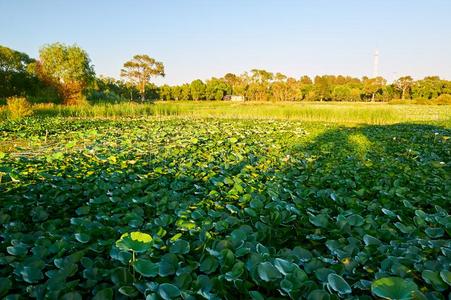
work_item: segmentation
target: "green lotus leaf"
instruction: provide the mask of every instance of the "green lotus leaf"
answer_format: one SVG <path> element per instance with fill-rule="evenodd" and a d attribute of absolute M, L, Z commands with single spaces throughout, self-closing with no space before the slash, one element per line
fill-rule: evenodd
<path fill-rule="evenodd" d="M 119 267 L 119 268 L 114 269 L 111 274 L 111 281 L 115 284 L 120 286 L 123 285 L 128 285 L 133 283 L 133 277 L 129 270 L 127 268 L 123 267 Z"/>
<path fill-rule="evenodd" d="M 328 276 L 331 274 L 335 273 L 335 271 L 331 269 L 322 267 L 324 268 L 319 268 L 314 271 L 315 277 L 317 278 L 322 282 L 327 282 L 328 280 Z"/>
<path fill-rule="evenodd" d="M 139 291 L 134 287 L 132 286 L 121 286 L 118 291 L 122 294 L 128 297 L 135 297 L 139 295 Z"/>
<path fill-rule="evenodd" d="M 20 273 L 22 276 L 23 280 L 27 282 L 28 283 L 35 283 L 43 279 L 45 277 L 44 276 L 41 270 L 38 268 L 31 266 L 25 266 Z"/>
<path fill-rule="evenodd" d="M 398 277 L 385 277 L 374 281 L 371 286 L 371 290 L 374 295 L 385 299 L 400 300 L 404 300 L 413 299 L 413 293 L 418 291 L 418 287 L 414 282 Z"/>
<path fill-rule="evenodd" d="M 90 235 L 85 233 L 76 233 L 75 236 L 76 240 L 80 242 L 81 243 L 88 243 L 90 239 Z"/>
<path fill-rule="evenodd" d="M 106 288 L 97 292 L 93 298 L 93 300 L 112 300 L 113 298 L 113 292 L 112 288 Z"/>
<path fill-rule="evenodd" d="M 219 263 L 217 259 L 215 257 L 211 256 L 206 256 L 201 262 L 200 267 L 200 271 L 205 273 L 208 274 L 212 273 L 216 270 L 219 265 Z"/>
<path fill-rule="evenodd" d="M 347 217 L 347 221 L 349 225 L 354 226 L 359 226 L 363 225 L 365 220 L 364 219 L 362 216 L 356 214 L 350 215 L 352 216 Z"/>
<path fill-rule="evenodd" d="M 179 254 L 185 254 L 189 253 L 190 249 L 190 243 L 182 239 L 177 239 L 170 248 L 170 253 Z"/>
<path fill-rule="evenodd" d="M 382 242 L 378 239 L 370 235 L 367 234 L 363 236 L 363 240 L 366 246 L 370 246 L 373 245 L 378 246 L 382 244 Z"/>
<path fill-rule="evenodd" d="M 307 262 L 311 260 L 313 256 L 312 255 L 310 251 L 301 247 L 297 246 L 299 247 L 295 247 L 292 251 L 292 254 L 298 258 L 301 262 Z"/>
<path fill-rule="evenodd" d="M 0 297 L 6 295 L 11 288 L 12 287 L 12 283 L 10 279 L 4 277 L 0 277 Z"/>
<path fill-rule="evenodd" d="M 142 259 L 137 259 L 137 260 L 133 262 L 133 266 L 136 271 L 142 275 L 146 277 L 154 277 L 158 275 L 159 271 L 159 264 L 154 263 L 148 260 Z"/>
<path fill-rule="evenodd" d="M 166 300 L 170 300 L 180 296 L 180 291 L 178 287 L 172 284 L 168 283 L 163 283 L 159 285 L 158 292 L 161 297 Z"/>
<path fill-rule="evenodd" d="M 424 270 L 422 273 L 422 277 L 426 283 L 431 284 L 434 288 L 435 289 L 439 291 L 444 291 L 448 287 L 447 285 L 442 279 L 439 272 L 434 271 L 430 270 Z"/>
<path fill-rule="evenodd" d="M 385 208 L 382 208 L 381 211 L 386 215 L 392 218 L 396 218 L 397 214 L 390 210 Z"/>
<path fill-rule="evenodd" d="M 323 214 L 321 214 L 314 216 L 310 216 L 309 219 L 310 223 L 318 227 L 327 228 L 327 227 L 329 223 L 328 218 L 327 216 Z"/>
<path fill-rule="evenodd" d="M 280 288 L 287 293 L 291 293 L 294 287 L 294 285 L 290 280 L 286 279 L 282 279 L 280 283 Z"/>
<path fill-rule="evenodd" d="M 329 300 L 330 298 L 330 294 L 323 290 L 320 290 L 319 289 L 311 291 L 307 297 L 307 300 Z"/>
<path fill-rule="evenodd" d="M 19 256 L 23 256 L 27 254 L 28 250 L 28 246 L 20 242 L 20 243 L 17 244 L 13 246 L 9 246 L 7 247 L 7 251 L 10 255 Z"/>
<path fill-rule="evenodd" d="M 444 282 L 445 282 L 449 285 L 451 286 L 451 272 L 446 270 L 444 270 L 440 272 L 440 276 Z"/>
<path fill-rule="evenodd" d="M 118 241 L 116 241 L 116 246 L 121 250 L 126 251 L 130 251 L 130 250 L 135 252 L 140 253 L 144 252 L 148 250 L 152 247 L 152 241 L 153 241 L 152 237 L 148 234 L 140 232 L 133 232 L 129 233 L 126 233 L 122 235 Z"/>
<path fill-rule="evenodd" d="M 250 216 L 254 218 L 257 217 L 257 213 L 254 209 L 247 207 L 245 208 L 244 209 L 245 213 Z"/>
<path fill-rule="evenodd" d="M 276 258 L 274 261 L 274 265 L 278 271 L 284 275 L 286 275 L 289 273 L 294 272 L 295 268 L 299 267 L 295 264 L 286 260 L 280 258 Z"/>
<path fill-rule="evenodd" d="M 243 262 L 239 261 L 238 262 L 234 264 L 231 271 L 226 273 L 225 276 L 226 280 L 228 280 L 229 281 L 238 279 L 244 272 L 245 268 L 245 264 Z"/>
<path fill-rule="evenodd" d="M 434 238 L 439 238 L 443 236 L 445 232 L 443 228 L 433 228 L 429 227 L 425 229 L 425 232 L 429 237 Z"/>
<path fill-rule="evenodd" d="M 69 292 L 65 294 L 64 294 L 61 299 L 64 300 L 81 300 L 82 298 L 81 294 L 77 292 Z"/>
<path fill-rule="evenodd" d="M 177 270 L 178 266 L 178 260 L 176 255 L 171 253 L 163 256 L 162 257 L 160 262 L 158 263 L 159 267 L 159 275 L 163 277 L 164 277 L 175 274 Z"/>
<path fill-rule="evenodd" d="M 353 291 L 352 290 L 350 286 L 340 275 L 333 273 L 332 273 L 328 275 L 327 280 L 329 286 L 340 294 L 349 294 Z"/>
<path fill-rule="evenodd" d="M 260 292 L 256 291 L 249 291 L 249 295 L 251 296 L 252 300 L 264 300 L 265 298 Z"/>
<path fill-rule="evenodd" d="M 282 276 L 281 274 L 274 265 L 269 262 L 263 262 L 258 265 L 257 269 L 259 277 L 264 281 L 268 281 L 267 282 L 276 280 L 281 278 Z"/>

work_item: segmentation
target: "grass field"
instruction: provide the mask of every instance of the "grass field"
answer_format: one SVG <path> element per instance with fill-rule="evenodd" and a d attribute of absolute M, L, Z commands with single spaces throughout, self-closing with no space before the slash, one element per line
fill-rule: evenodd
<path fill-rule="evenodd" d="M 154 105 L 118 105 L 87 107 L 34 107 L 34 117 L 0 123 L 0 297 L 50 299 L 290 299 L 369 299 L 376 294 L 388 298 L 447 299 L 451 285 L 450 148 L 449 108 L 434 106 L 392 106 L 380 104 L 245 104 L 243 103 L 158 103 Z"/>
<path fill-rule="evenodd" d="M 157 116 L 161 117 L 170 116 L 197 118 L 221 118 L 244 119 L 270 119 L 293 120 L 355 124 L 391 124 L 403 122 L 451 121 L 451 106 L 399 105 L 391 105 L 384 103 L 290 103 L 270 103 L 266 102 L 260 103 L 251 102 L 237 103 L 231 102 L 209 101 L 191 102 L 157 102 L 153 104 L 124 103 L 120 104 L 103 104 L 80 106 L 34 105 L 34 112 L 36 116 L 51 117 L 59 116 L 64 117 L 103 118 L 115 118 L 149 116 Z M 6 118 L 5 112 L 2 118 Z"/>

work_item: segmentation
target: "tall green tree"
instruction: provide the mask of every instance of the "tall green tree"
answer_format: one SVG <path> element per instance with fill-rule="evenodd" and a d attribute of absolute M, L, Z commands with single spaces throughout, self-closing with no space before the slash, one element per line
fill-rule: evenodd
<path fill-rule="evenodd" d="M 165 76 L 164 67 L 163 63 L 157 61 L 149 56 L 144 54 L 145 55 L 135 55 L 131 60 L 124 63 L 123 68 L 120 75 L 128 81 L 135 85 L 139 91 L 141 96 L 141 101 L 144 102 L 146 93 L 146 86 L 150 81 L 151 77 Z"/>
<path fill-rule="evenodd" d="M 27 70 L 27 66 L 34 61 L 26 54 L 1 45 L 0 46 L 0 72 L 24 72 Z"/>
<path fill-rule="evenodd" d="M 272 99 L 276 101 L 289 101 L 288 96 L 288 87 L 286 83 L 287 78 L 284 74 L 280 73 L 276 73 L 274 76 L 274 81 L 271 85 L 271 89 Z"/>
<path fill-rule="evenodd" d="M 172 96 L 172 88 L 168 85 L 166 84 L 159 87 L 159 96 L 160 100 L 171 100 Z"/>
<path fill-rule="evenodd" d="M 40 49 L 39 56 L 36 66 L 37 75 L 43 80 L 54 86 L 59 92 L 65 104 L 77 104 L 83 99 L 82 95 L 87 86 L 94 77 L 94 70 L 87 52 L 75 45 L 70 46 L 59 43 L 46 45 Z"/>
<path fill-rule="evenodd" d="M 4 98 L 15 95 L 25 95 L 27 92 L 27 87 L 30 77 L 27 71 L 28 65 L 34 61 L 26 54 L 0 45 L 0 98 Z"/>
<path fill-rule="evenodd" d="M 192 81 L 190 85 L 190 88 L 192 99 L 197 101 L 198 100 L 204 100 L 205 98 L 206 86 L 201 79 L 197 79 L 193 81 Z"/>
<path fill-rule="evenodd" d="M 364 78 L 363 83 L 363 90 L 367 98 L 371 99 L 372 102 L 374 102 L 377 93 L 382 93 L 382 90 L 386 83 L 385 79 L 379 76 L 380 77 L 370 78 Z"/>
<path fill-rule="evenodd" d="M 270 99 L 271 95 L 271 89 L 270 84 L 274 78 L 274 74 L 265 70 L 257 69 L 252 69 L 249 77 L 245 76 L 249 83 L 247 86 L 246 94 L 246 98 L 253 100 L 260 101 L 266 101 Z"/>
<path fill-rule="evenodd" d="M 320 101 L 326 100 L 330 100 L 331 97 L 332 87 L 329 76 L 325 75 L 321 76 L 316 76 L 314 80 L 314 88 L 313 90 L 315 94 L 316 99 Z"/>
<path fill-rule="evenodd" d="M 222 100 L 225 95 L 231 93 L 231 87 L 224 81 L 214 77 L 209 80 L 207 80 L 206 85 L 206 92 L 205 90 L 207 100 Z"/>
<path fill-rule="evenodd" d="M 413 98 L 417 98 L 430 99 L 438 97 L 442 93 L 443 89 L 446 84 L 445 80 L 441 80 L 438 76 L 428 76 L 421 80 L 414 82 L 411 89 L 411 94 Z"/>
<path fill-rule="evenodd" d="M 402 77 L 401 77 L 394 82 L 394 84 L 401 92 L 401 99 L 405 99 L 407 91 L 408 92 L 409 92 L 413 84 L 413 80 L 411 76 L 404 76 Z"/>

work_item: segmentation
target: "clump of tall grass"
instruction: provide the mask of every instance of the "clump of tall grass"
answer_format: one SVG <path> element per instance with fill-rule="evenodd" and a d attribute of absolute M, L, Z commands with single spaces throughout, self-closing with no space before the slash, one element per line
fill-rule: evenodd
<path fill-rule="evenodd" d="M 53 117 L 59 116 L 60 117 L 96 118 L 110 118 L 133 117 L 145 116 L 164 115 L 176 115 L 178 110 L 176 106 L 171 106 L 165 107 L 165 106 L 148 103 L 144 104 L 131 103 L 109 104 L 99 104 L 91 105 L 73 106 L 51 105 L 37 105 L 34 107 L 36 114 L 40 116 Z"/>
<path fill-rule="evenodd" d="M 11 97 L 6 100 L 6 113 L 7 118 L 15 120 L 18 119 L 28 116 L 32 115 L 33 111 L 32 112 L 32 107 L 31 105 L 25 97 Z"/>

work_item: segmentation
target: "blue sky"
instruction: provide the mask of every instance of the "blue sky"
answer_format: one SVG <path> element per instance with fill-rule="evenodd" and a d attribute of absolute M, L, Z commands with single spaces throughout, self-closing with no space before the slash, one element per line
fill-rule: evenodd
<path fill-rule="evenodd" d="M 0 44 L 25 52 L 34 57 L 38 56 L 39 48 L 44 44 L 58 41 L 69 44 L 77 44 L 88 52 L 95 67 L 96 73 L 117 77 L 123 63 L 135 54 L 148 54 L 165 63 L 167 76 L 155 82 L 172 84 L 223 75 L 228 72 L 239 74 L 253 68 L 283 73 L 298 78 L 302 75 L 331 74 L 341 74 L 355 76 L 372 75 L 374 50 L 379 49 L 380 54 L 379 73 L 389 80 L 407 74 L 420 78 L 429 75 L 437 75 L 451 80 L 451 0 L 445 0 L 292 0 L 202 0 L 172 0 L 131 0 L 127 1 L 101 0 L 0 0 Z"/>

